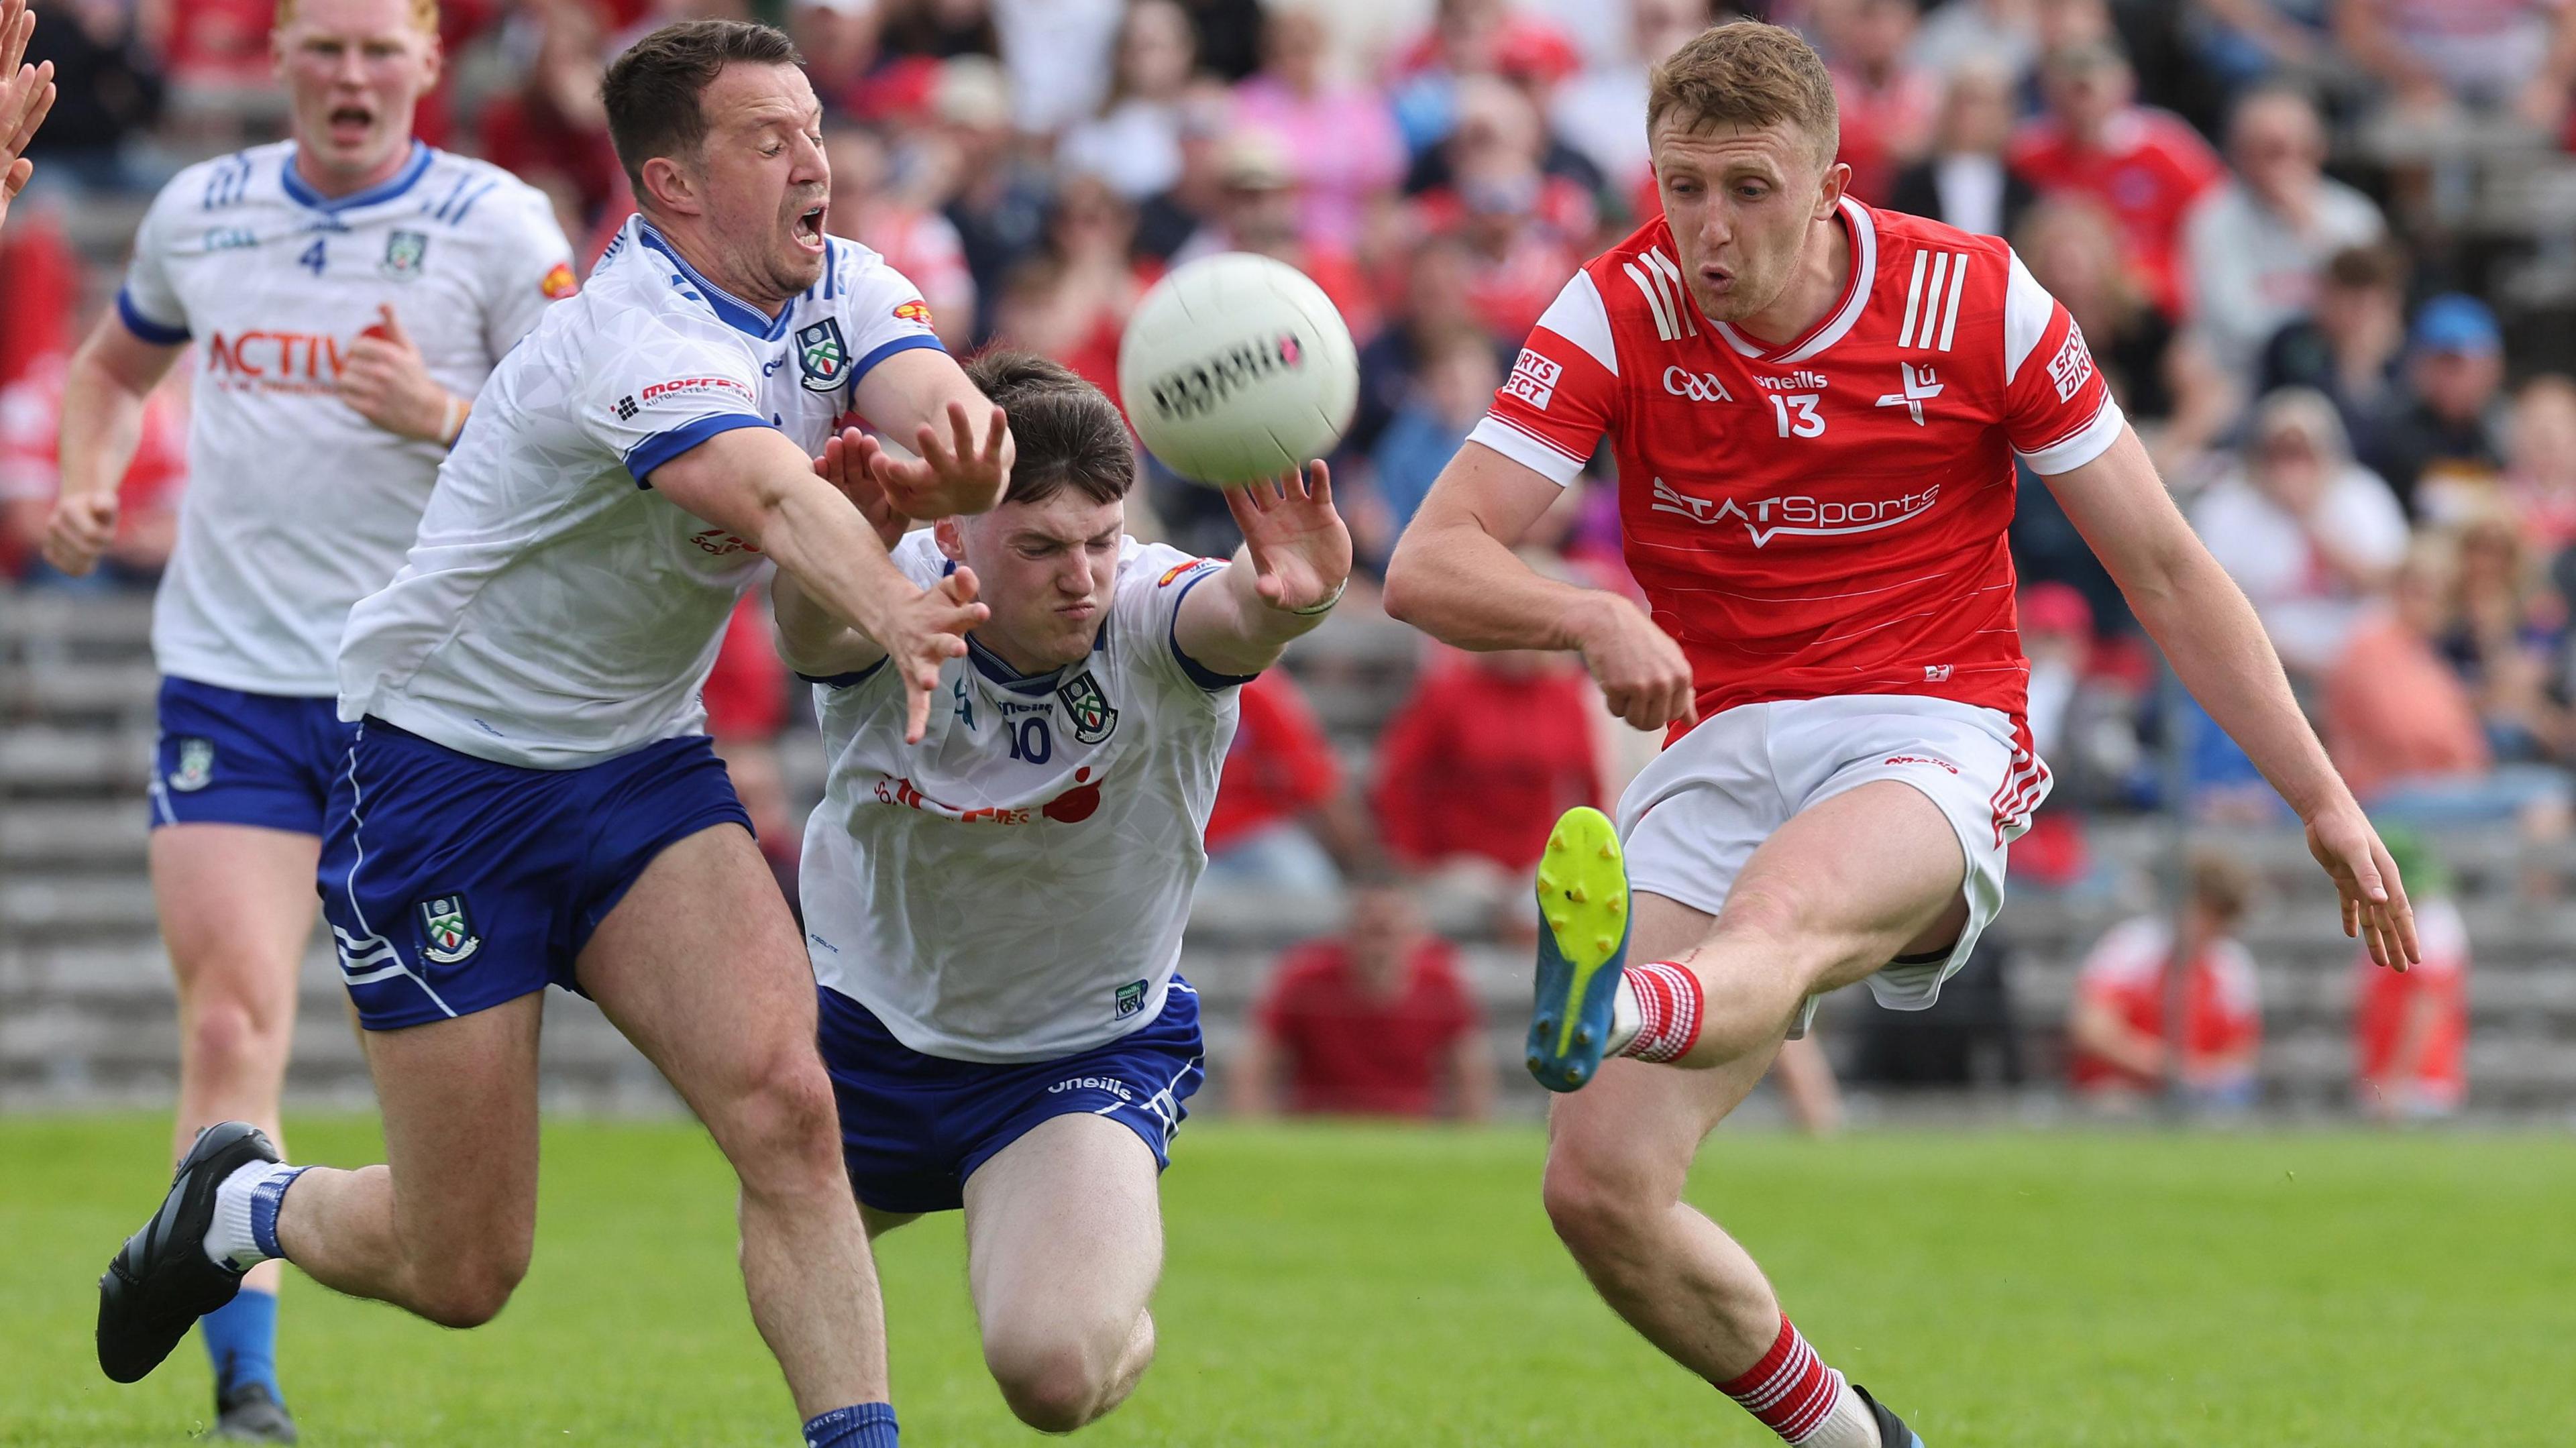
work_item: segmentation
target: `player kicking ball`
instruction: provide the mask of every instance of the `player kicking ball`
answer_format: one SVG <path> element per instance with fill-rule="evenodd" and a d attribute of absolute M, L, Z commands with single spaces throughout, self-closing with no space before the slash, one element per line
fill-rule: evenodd
<path fill-rule="evenodd" d="M 758 25 L 705 20 L 662 27 L 621 53 L 602 86 L 610 131 L 640 203 L 578 297 L 557 306 L 495 369 L 438 481 L 402 569 L 354 608 L 338 648 L 339 719 L 348 723 L 323 822 L 318 881 L 382 1109 L 389 1165 L 350 1170 L 285 1166 L 260 1130 L 227 1121 L 196 1139 L 158 1213 L 117 1253 L 101 1286 L 97 1353 L 112 1379 L 151 1372 L 196 1318 L 232 1299 L 247 1268 L 282 1257 L 325 1285 L 464 1328 L 499 1313 L 529 1265 L 538 1185 L 538 1023 L 549 983 L 583 990 L 673 1084 L 728 1158 L 740 1183 L 741 1264 L 753 1319 L 782 1368 L 812 1448 L 895 1448 L 876 1280 L 834 1138 L 830 1084 L 815 1048 L 812 977 L 790 916 L 705 731 L 699 692 L 740 595 L 773 563 L 837 616 L 866 626 L 892 656 L 881 691 L 893 718 L 926 713 L 929 688 L 982 612 L 966 579 L 925 589 L 893 566 L 873 530 L 810 464 L 852 409 L 914 442 L 922 458 L 877 473 L 907 511 L 934 517 L 992 507 L 1009 479 L 1005 421 L 939 346 L 917 291 L 869 250 L 828 238 L 819 105 L 784 34 Z"/>
<path fill-rule="evenodd" d="M 1540 865 L 1542 936 L 1528 1064 L 1557 1101 L 1543 1190 L 1550 1219 L 1599 1292 L 1638 1330 L 1791 1442 L 1817 1448 L 1910 1448 L 1922 1441 L 1893 1413 L 1823 1363 L 1742 1247 L 1680 1197 L 1701 1140 L 1747 1095 L 1823 993 L 1865 979 L 1882 1005 L 1927 1008 L 2001 905 L 2005 853 L 2050 783 L 2029 742 L 2008 543 L 2017 456 L 2048 483 L 2186 683 L 2292 804 L 2375 960 L 2402 968 L 2417 948 L 2398 872 L 2300 714 L 2256 616 L 2175 510 L 2068 316 L 1999 241 L 1847 199 L 1831 79 L 1795 32 L 1742 21 L 1703 32 L 1655 70 L 1648 131 L 1664 214 L 1576 274 L 1538 324 L 1508 381 L 1403 538 L 1388 575 L 1389 611 L 1461 647 L 1576 649 L 1629 723 L 1672 733 L 1609 818 L 1579 810 L 1558 825 Z M 1653 610 L 1539 577 L 1508 550 L 1607 437 L 1618 458 L 1626 557 Z"/>
<path fill-rule="evenodd" d="M 1156 1348 L 1149 1300 L 1163 1261 L 1157 1177 L 1203 1071 L 1197 997 L 1175 974 L 1190 900 L 1206 859 L 1201 839 L 1237 720 L 1237 691 L 1338 602 L 1351 565 L 1351 538 L 1333 507 L 1325 468 L 1227 493 L 1247 544 L 1229 563 L 1127 538 L 1123 502 L 1136 480 L 1133 446 L 1116 406 L 1060 364 L 1002 352 L 970 363 L 969 376 L 1007 412 L 1019 451 L 1005 502 L 990 513 L 902 536 L 872 476 L 883 458 L 853 433 L 819 462 L 879 525 L 897 566 L 919 587 L 967 577 L 991 612 L 941 672 L 925 731 L 904 728 L 902 683 L 869 633 L 844 626 L 790 578 L 775 593 L 784 654 L 816 688 L 831 774 L 808 831 L 800 885 L 820 1003 L 822 1052 L 838 1099 L 847 1169 L 872 1234 L 962 1206 L 985 1359 L 1015 1415 L 1036 1429 L 1065 1433 L 1101 1417 L 1131 1393 Z"/>

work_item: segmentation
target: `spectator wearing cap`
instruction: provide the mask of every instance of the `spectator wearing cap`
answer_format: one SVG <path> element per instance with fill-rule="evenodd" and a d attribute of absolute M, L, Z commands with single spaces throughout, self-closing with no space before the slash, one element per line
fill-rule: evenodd
<path fill-rule="evenodd" d="M 2181 264 L 2182 221 L 2198 198 L 2226 174 L 2217 157 L 2187 122 L 2168 112 L 2134 103 L 2135 75 L 2117 47 L 2105 40 L 2068 45 L 2050 54 L 2045 64 L 2046 113 L 2025 125 L 2009 149 L 2010 164 L 2044 194 L 2075 193 L 2096 201 L 2115 219 L 2125 257 L 2137 268 L 2155 305 L 2169 320 L 2186 316 L 2186 281 Z"/>
<path fill-rule="evenodd" d="M 2378 816 L 2427 829 L 2515 823 L 2526 841 L 2555 840 L 2567 833 L 2570 792 L 2566 775 L 2543 764 L 2496 765 L 2472 692 L 2436 648 L 2450 625 L 2457 561 L 2449 541 L 2436 536 L 2419 541 L 2395 575 L 2387 604 L 2357 625 L 2324 683 L 2322 733 L 2331 758 L 2363 804 Z"/>
<path fill-rule="evenodd" d="M 2386 1122 L 2439 1119 L 2457 1114 L 2467 1099 L 2466 1047 L 2470 1026 L 2466 980 L 2471 964 L 2471 940 L 2445 864 L 2417 832 L 2391 824 L 2382 826 L 2380 834 L 2404 881 L 2414 912 L 2421 957 L 2404 972 L 2390 970 L 2371 960 L 2366 949 L 2355 952 L 2353 1036 L 2356 1103 L 2365 1114 Z"/>
<path fill-rule="evenodd" d="M 1975 234 L 2013 236 L 2037 194 L 2029 182 L 2006 164 L 2004 153 L 2013 128 L 2012 81 L 2000 65 L 1969 60 L 1949 73 L 1933 129 L 1930 153 L 1898 174 L 1890 188 L 1888 204 L 1895 210 L 1931 217 Z"/>
<path fill-rule="evenodd" d="M 1187 13 L 1173 0 L 1137 0 L 1127 12 L 1119 34 L 1113 83 L 1100 114 L 1068 130 L 1056 151 L 1060 166 L 1068 171 L 1097 175 L 1131 205 L 1168 190 L 1179 181 L 1181 104 L 1195 68 L 1195 40 Z"/>
<path fill-rule="evenodd" d="M 2331 667 L 2344 650 L 2362 613 L 2403 559 L 2410 538 L 2405 514 L 2386 483 L 2353 460 L 2334 408 L 2322 394 L 2295 388 L 2270 395 L 2258 407 L 2242 465 L 2200 494 L 2191 507 L 2191 524 L 2218 561 L 2253 603 L 2284 663 L 2294 671 L 2313 675 Z"/>
<path fill-rule="evenodd" d="M 2282 326 L 2311 309 L 2320 271 L 2336 251 L 2377 241 L 2386 231 L 2379 209 L 2359 192 L 2323 175 L 2327 139 L 2321 118 L 2306 94 L 2282 85 L 2247 92 L 2232 110 L 2227 153 L 2234 173 L 2193 207 L 2184 225 L 2195 326 L 2214 360 L 2242 383 L 2250 382 L 2264 345 Z"/>
<path fill-rule="evenodd" d="M 2257 365 L 2255 395 L 2265 395 L 2284 387 L 2307 387 L 2332 399 L 2359 459 L 2380 460 L 2383 455 L 2379 440 L 2402 392 L 2405 340 L 2405 264 L 2397 252 L 2385 242 L 2345 248 L 2327 259 L 2310 314 L 2287 322 L 2264 346 Z"/>
<path fill-rule="evenodd" d="M 2492 311 L 2478 299 L 2455 292 L 2430 298 L 2416 314 L 2405 367 L 2405 393 L 2377 438 L 2378 457 L 2366 459 L 2395 487 L 2416 519 L 2435 522 L 2457 517 L 2490 494 L 2502 466 L 2502 392 L 2504 365 L 2502 338 Z"/>
<path fill-rule="evenodd" d="M 1289 178 L 1298 190 L 1299 225 L 1306 238 L 1341 252 L 1357 246 L 1369 202 L 1393 188 L 1404 173 L 1406 154 L 1391 111 L 1377 92 L 1335 80 L 1327 73 L 1330 41 L 1324 16 L 1309 5 L 1277 5 L 1267 13 L 1260 71 L 1234 88 L 1235 118 L 1239 126 L 1264 132 L 1280 141 Z"/>
<path fill-rule="evenodd" d="M 1233 1080 L 1233 1105 L 1243 1115 L 1311 1114 L 1480 1120 L 1491 1113 L 1496 1077 L 1476 1004 L 1466 987 L 1453 947 L 1424 929 L 1418 906 L 1407 891 L 1389 878 L 1366 879 L 1351 891 L 1347 923 L 1339 935 L 1298 945 L 1282 956 L 1256 1007 Z"/>
<path fill-rule="evenodd" d="M 2260 993 L 2253 957 L 2233 935 L 2250 903 L 2253 880 L 2241 862 L 2215 851 L 2202 851 L 2190 859 L 2179 943 L 2171 921 L 2160 915 L 2141 916 L 2115 926 L 2094 946 L 2080 969 L 2068 1032 L 2072 1085 L 2089 1100 L 2108 1106 L 2132 1105 L 2169 1085 L 2178 1086 L 2186 1101 L 2203 1110 L 2235 1111 L 2254 1104 L 2262 1029 Z M 2178 993 L 2183 1007 L 2179 1031 L 2170 1026 L 2170 1004 Z"/>
<path fill-rule="evenodd" d="M 1837 103 L 1840 134 L 1839 160 L 1851 168 L 1848 193 L 1869 204 L 1888 205 L 1898 172 L 1923 157 L 1943 98 L 1939 77 L 1915 63 L 1909 50 L 1919 19 L 1916 0 L 1855 0 L 1819 13 L 1819 28 Z"/>

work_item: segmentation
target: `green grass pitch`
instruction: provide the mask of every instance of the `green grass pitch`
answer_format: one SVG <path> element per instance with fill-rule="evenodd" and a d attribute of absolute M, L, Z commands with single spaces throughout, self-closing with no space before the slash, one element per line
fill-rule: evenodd
<path fill-rule="evenodd" d="M 1692 1195 L 1747 1241 L 1820 1349 L 1914 1420 L 1934 1448 L 1994 1445 L 2561 1445 L 2576 1428 L 2576 1140 L 2552 1135 L 2173 1135 L 2140 1133 L 1863 1133 L 1827 1143 L 1750 1133 L 1721 1135 L 1705 1154 Z M 1082 1440 L 1112 1446 L 1738 1444 L 1777 1442 L 1636 1339 L 1591 1296 L 1537 1210 L 1538 1132 L 1258 1127 L 1202 1122 L 1185 1132 L 1166 1189 L 1171 1259 L 1157 1304 L 1163 1354 L 1136 1397 Z M 684 1126 L 566 1122 L 548 1128 L 535 1270 L 498 1323 L 454 1334 L 291 1280 L 281 1346 L 288 1394 L 311 1445 L 792 1445 L 792 1409 L 749 1323 L 733 1266 L 729 1176 L 703 1137 Z M 0 1122 L 0 1444 L 176 1444 L 204 1425 L 208 1371 L 193 1339 L 143 1385 L 109 1385 L 90 1356 L 95 1274 L 156 1197 L 163 1127 L 156 1119 L 76 1117 Z M 980 1368 L 954 1216 L 907 1227 L 880 1245 L 906 1442 L 926 1448 L 1037 1442 L 1009 1418 Z M 340 1117 L 295 1123 L 296 1160 L 372 1160 L 373 1124 Z"/>

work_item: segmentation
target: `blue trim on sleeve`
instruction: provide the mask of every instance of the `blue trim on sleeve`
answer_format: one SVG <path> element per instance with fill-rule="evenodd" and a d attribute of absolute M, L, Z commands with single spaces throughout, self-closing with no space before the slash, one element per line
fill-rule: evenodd
<path fill-rule="evenodd" d="M 628 452 L 625 459 L 628 470 L 639 488 L 650 488 L 649 474 L 675 457 L 722 433 L 744 428 L 773 426 L 767 419 L 743 413 L 729 413 L 700 417 L 679 427 L 649 437 Z"/>
<path fill-rule="evenodd" d="M 945 351 L 944 346 L 935 335 L 921 334 L 899 337 L 878 346 L 860 359 L 853 370 L 851 382 L 852 387 L 872 369 L 893 355 L 909 350 L 926 349 Z"/>
<path fill-rule="evenodd" d="M 1177 639 L 1177 625 L 1180 607 L 1190 591 L 1210 577 L 1222 572 L 1222 566 L 1198 569 L 1180 583 L 1167 632 L 1170 652 L 1182 671 L 1194 684 L 1211 693 L 1250 682 L 1256 675 L 1230 675 L 1211 670 L 1186 654 Z"/>
<path fill-rule="evenodd" d="M 816 676 L 798 672 L 796 677 L 806 683 L 833 688 L 847 688 L 864 682 L 873 677 L 885 667 L 888 659 L 882 658 L 875 663 L 861 670 L 830 676 Z"/>
<path fill-rule="evenodd" d="M 128 331 L 145 342 L 163 346 L 175 346 L 191 341 L 191 332 L 184 326 L 172 327 L 147 318 L 135 305 L 128 289 L 120 288 L 116 298 L 117 315 Z"/>

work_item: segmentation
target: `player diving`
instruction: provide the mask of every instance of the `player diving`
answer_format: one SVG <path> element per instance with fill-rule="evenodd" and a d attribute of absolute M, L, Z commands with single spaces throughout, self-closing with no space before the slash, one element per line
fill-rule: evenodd
<path fill-rule="evenodd" d="M 1792 30 L 1739 21 L 1702 32 L 1652 73 L 1647 131 L 1663 213 L 1573 277 L 1533 331 L 1508 380 L 1401 540 L 1386 581 L 1388 611 L 1461 648 L 1578 651 L 1618 715 L 1669 738 L 1609 818 L 1581 810 L 1560 821 L 1540 865 L 1541 940 L 1527 1061 L 1556 1099 L 1542 1196 L 1555 1229 L 1600 1293 L 1637 1330 L 1790 1442 L 1813 1448 L 1917 1448 L 1915 1431 L 1818 1356 L 1747 1252 L 1681 1195 L 1701 1140 L 1744 1099 L 1823 993 L 1864 979 L 1882 1005 L 1927 1008 L 2001 906 L 2005 852 L 2049 788 L 2022 717 L 2027 668 L 2014 627 L 2014 575 L 2007 542 L 2019 459 L 2051 489 L 2192 692 L 2297 811 L 2342 900 L 2343 923 L 2382 965 L 2404 967 L 2418 948 L 2398 870 L 2304 720 L 2253 609 L 2185 524 L 2093 362 L 2080 330 L 2000 241 L 1847 198 L 1832 81 L 1818 55 Z M 1541 577 L 1509 551 L 1607 439 L 1617 459 L 1625 556 L 1651 607 Z M 1872 1249 L 1905 1240 L 1901 1200 Z"/>

